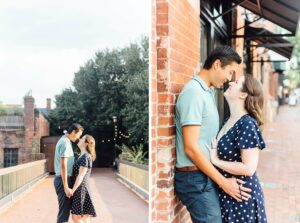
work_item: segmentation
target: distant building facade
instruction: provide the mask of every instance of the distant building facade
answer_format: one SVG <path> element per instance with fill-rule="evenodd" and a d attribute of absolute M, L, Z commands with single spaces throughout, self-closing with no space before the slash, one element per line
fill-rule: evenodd
<path fill-rule="evenodd" d="M 0 114 L 0 168 L 12 166 L 27 162 L 36 159 L 40 154 L 40 140 L 42 136 L 48 136 L 50 127 L 48 119 L 49 112 L 51 109 L 51 99 L 47 99 L 47 108 L 35 108 L 35 99 L 30 95 L 24 96 L 24 106 L 20 105 L 9 105 L 5 106 L 6 110 L 4 113 Z"/>

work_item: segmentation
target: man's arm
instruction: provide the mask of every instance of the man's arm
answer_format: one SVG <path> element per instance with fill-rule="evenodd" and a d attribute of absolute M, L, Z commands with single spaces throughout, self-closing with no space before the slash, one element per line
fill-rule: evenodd
<path fill-rule="evenodd" d="M 238 179 L 232 178 L 226 178 L 218 172 L 218 171 L 209 160 L 201 149 L 200 149 L 198 144 L 200 135 L 200 126 L 183 126 L 182 129 L 184 145 L 184 150 L 187 155 L 200 170 L 209 177 L 217 184 L 228 194 L 234 198 L 238 201 L 242 201 L 240 198 L 240 191 L 238 183 L 242 184 L 246 183 Z M 242 194 L 244 200 L 248 200 L 251 196 L 245 192 L 251 192 L 251 189 L 246 188 L 241 186 Z"/>
<path fill-rule="evenodd" d="M 66 196 L 70 198 L 72 196 L 72 192 L 70 188 L 69 187 L 67 177 L 67 165 L 68 157 L 61 157 L 60 162 L 61 171 L 61 175 Z"/>

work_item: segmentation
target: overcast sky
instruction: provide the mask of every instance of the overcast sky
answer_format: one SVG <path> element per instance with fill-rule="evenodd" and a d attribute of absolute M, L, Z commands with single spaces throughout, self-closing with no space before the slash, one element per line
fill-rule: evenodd
<path fill-rule="evenodd" d="M 0 0 L 0 101 L 6 104 L 22 104 L 23 97 L 30 89 L 38 107 L 46 107 L 46 97 L 54 99 L 54 95 L 60 94 L 63 88 L 71 87 L 74 74 L 88 59 L 92 58 L 97 50 L 106 48 L 121 47 L 139 38 L 142 34 L 149 35 L 150 25 L 150 0 L 87 0 L 83 1 L 75 0 Z"/>

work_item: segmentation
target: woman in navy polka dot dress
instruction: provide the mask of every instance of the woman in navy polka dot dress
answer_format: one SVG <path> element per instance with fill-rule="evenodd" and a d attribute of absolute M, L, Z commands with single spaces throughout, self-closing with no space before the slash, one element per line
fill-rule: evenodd
<path fill-rule="evenodd" d="M 95 141 L 93 137 L 89 135 L 85 135 L 79 140 L 78 147 L 80 148 L 81 154 L 74 164 L 73 171 L 73 178 L 75 183 L 72 189 L 73 193 L 72 200 L 72 206 L 71 208 L 72 218 L 75 223 L 90 223 L 90 217 L 96 217 L 96 213 L 91 197 L 91 193 L 88 182 L 91 171 L 92 165 L 92 161 L 94 161 L 96 157 L 95 148 Z"/>
<path fill-rule="evenodd" d="M 267 223 L 265 208 L 263 191 L 256 173 L 259 155 L 259 151 L 265 148 L 265 144 L 260 131 L 259 127 L 262 123 L 263 90 L 261 84 L 254 78 L 250 75 L 246 75 L 241 77 L 236 81 L 230 83 L 224 95 L 229 105 L 231 114 L 228 120 L 221 129 L 217 137 L 212 143 L 211 156 L 212 162 L 226 178 L 233 177 L 244 181 L 243 186 L 251 189 L 251 196 L 248 200 L 238 201 L 228 195 L 220 189 L 219 195 L 222 217 L 223 222 L 234 223 Z M 239 196 L 243 196 L 242 190 Z"/>

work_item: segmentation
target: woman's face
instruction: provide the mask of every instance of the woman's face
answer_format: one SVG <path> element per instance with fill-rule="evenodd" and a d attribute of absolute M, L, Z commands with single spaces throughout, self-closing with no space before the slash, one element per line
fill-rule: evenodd
<path fill-rule="evenodd" d="M 242 99 L 242 94 L 246 94 L 242 92 L 242 89 L 245 78 L 244 76 L 240 76 L 236 81 L 233 81 L 229 83 L 229 87 L 228 88 L 224 93 L 224 95 L 227 100 L 229 99 L 233 100 Z"/>
<path fill-rule="evenodd" d="M 80 148 L 85 148 L 86 144 L 86 135 L 85 135 L 79 139 L 78 146 Z"/>

